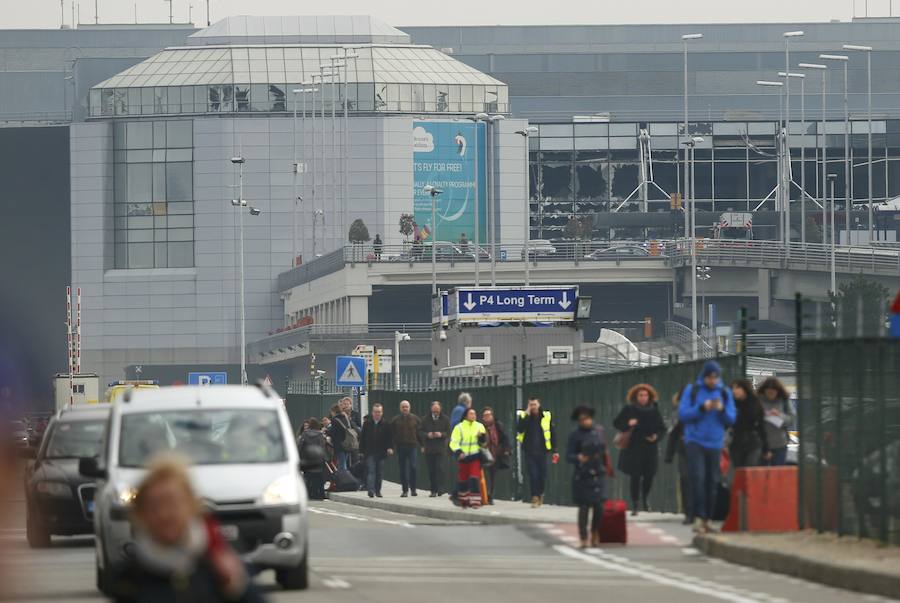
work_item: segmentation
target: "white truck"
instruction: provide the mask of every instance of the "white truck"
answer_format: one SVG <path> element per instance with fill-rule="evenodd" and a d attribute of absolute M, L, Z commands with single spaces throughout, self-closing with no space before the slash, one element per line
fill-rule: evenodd
<path fill-rule="evenodd" d="M 54 381 L 54 389 L 55 407 L 57 411 L 69 406 L 70 402 L 76 405 L 91 404 L 100 404 L 99 387 L 99 375 L 90 373 L 73 375 L 71 391 L 73 392 L 70 397 L 70 379 L 69 374 L 55 374 Z"/>

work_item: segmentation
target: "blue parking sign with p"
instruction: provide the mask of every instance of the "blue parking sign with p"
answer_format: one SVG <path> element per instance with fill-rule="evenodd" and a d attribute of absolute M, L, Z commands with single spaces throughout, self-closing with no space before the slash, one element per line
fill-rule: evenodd
<path fill-rule="evenodd" d="M 188 376 L 188 385 L 199 385 L 203 386 L 216 385 L 223 385 L 227 384 L 227 372 L 190 372 Z"/>

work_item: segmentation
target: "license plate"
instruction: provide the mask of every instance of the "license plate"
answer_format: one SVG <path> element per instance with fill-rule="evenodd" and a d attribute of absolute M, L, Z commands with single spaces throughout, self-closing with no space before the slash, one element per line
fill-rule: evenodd
<path fill-rule="evenodd" d="M 224 538 L 231 541 L 237 540 L 239 537 L 239 531 L 238 526 L 234 525 L 220 525 L 220 531 Z"/>

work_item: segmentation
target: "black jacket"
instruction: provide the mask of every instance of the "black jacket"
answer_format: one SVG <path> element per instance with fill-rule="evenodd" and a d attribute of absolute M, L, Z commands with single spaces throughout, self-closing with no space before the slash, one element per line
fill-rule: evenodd
<path fill-rule="evenodd" d="M 523 453 L 536 456 L 542 455 L 548 452 L 555 453 L 557 450 L 557 441 L 555 425 L 555 421 L 551 413 L 550 433 L 551 435 L 551 449 L 547 450 L 541 424 L 542 413 L 546 411 L 542 407 L 541 414 L 537 415 L 526 414 L 518 419 L 517 424 L 517 434 L 524 434 L 522 446 Z"/>
<path fill-rule="evenodd" d="M 261 603 L 265 600 L 251 581 L 243 596 L 236 600 L 226 599 L 219 586 L 219 578 L 205 557 L 186 580 L 148 570 L 135 561 L 131 562 L 117 577 L 116 582 L 112 586 L 114 600 L 118 603 L 217 603 L 228 600 L 234 603 Z"/>
<path fill-rule="evenodd" d="M 448 454 L 448 442 L 450 435 L 450 420 L 448 416 L 444 414 L 440 414 L 436 420 L 430 412 L 421 419 L 419 437 L 425 450 L 425 454 Z M 430 432 L 439 432 L 442 434 L 440 438 L 429 439 L 427 434 Z"/>
<path fill-rule="evenodd" d="M 367 418 L 364 423 L 360 443 L 360 452 L 367 456 L 373 456 L 376 458 L 384 458 L 387 454 L 387 450 L 394 447 L 391 427 L 385 418 L 382 418 L 380 422 L 376 424 L 371 418 Z"/>
<path fill-rule="evenodd" d="M 667 431 L 658 407 L 657 403 L 651 403 L 644 407 L 640 407 L 636 404 L 628 403 L 622 409 L 613 422 L 614 427 L 621 432 L 629 430 L 628 422 L 633 418 L 639 420 L 632 433 L 629 447 L 620 453 L 618 464 L 619 470 L 629 475 L 654 475 L 658 465 L 658 444 Z M 655 434 L 658 439 L 654 442 L 649 442 L 645 439 Z"/>
<path fill-rule="evenodd" d="M 763 407 L 756 396 L 752 394 L 742 401 L 735 400 L 737 412 L 737 417 L 732 429 L 732 438 L 731 447 L 732 451 L 739 451 L 745 454 L 753 450 L 758 449 L 764 453 L 768 451 Z"/>
<path fill-rule="evenodd" d="M 570 434 L 566 449 L 566 460 L 574 466 L 572 485 L 572 494 L 573 502 L 577 505 L 587 505 L 602 502 L 606 497 L 604 456 L 606 451 L 605 435 L 602 427 L 596 425 L 589 429 L 584 429 L 579 426 Z M 579 462 L 578 454 L 584 454 L 590 458 L 584 463 Z"/>

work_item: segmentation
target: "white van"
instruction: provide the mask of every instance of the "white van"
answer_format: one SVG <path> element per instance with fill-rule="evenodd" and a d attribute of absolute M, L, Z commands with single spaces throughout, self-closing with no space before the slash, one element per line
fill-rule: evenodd
<path fill-rule="evenodd" d="M 275 569 L 277 582 L 286 589 L 305 589 L 308 585 L 307 493 L 300 473 L 298 452 L 282 401 L 271 388 L 246 386 L 199 386 L 127 390 L 111 410 L 102 458 L 81 458 L 78 471 L 98 481 L 94 501 L 94 528 L 98 589 L 108 592 L 116 574 L 133 553 L 132 528 L 129 519 L 129 505 L 151 459 L 155 454 L 170 451 L 191 461 L 190 473 L 194 487 L 222 528 L 223 535 L 253 569 Z"/>

